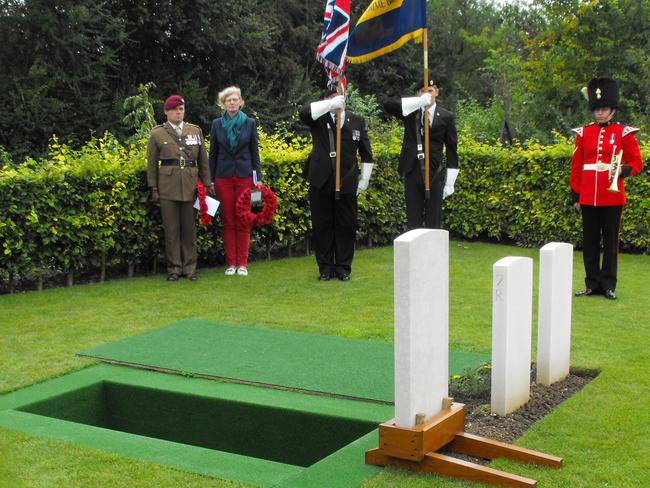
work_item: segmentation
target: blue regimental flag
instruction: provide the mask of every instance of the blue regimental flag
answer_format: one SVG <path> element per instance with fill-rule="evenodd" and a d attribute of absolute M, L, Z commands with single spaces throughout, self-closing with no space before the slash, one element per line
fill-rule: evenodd
<path fill-rule="evenodd" d="M 361 17 L 350 35 L 348 43 L 347 58 L 351 63 L 362 63 L 397 49 L 412 39 L 416 42 L 421 42 L 423 33 L 426 28 L 426 0 L 373 0 Z"/>

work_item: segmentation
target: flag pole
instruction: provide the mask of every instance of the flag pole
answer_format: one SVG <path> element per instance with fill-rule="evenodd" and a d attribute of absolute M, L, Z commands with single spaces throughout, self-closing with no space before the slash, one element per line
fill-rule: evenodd
<path fill-rule="evenodd" d="M 340 200 L 340 159 L 341 137 L 341 120 L 342 110 L 337 108 L 337 115 L 336 119 L 337 121 L 336 144 L 336 152 L 335 175 L 335 200 Z M 342 95 L 342 82 L 341 77 L 342 76 L 338 75 L 337 80 L 337 95 Z"/>
<path fill-rule="evenodd" d="M 430 166 L 429 162 L 430 158 L 429 129 L 429 111 L 428 113 L 429 106 L 425 107 L 424 126 L 424 130 L 425 162 L 425 171 L 424 175 L 425 183 L 425 199 L 430 200 Z M 425 26 L 423 34 L 423 46 L 424 68 L 424 86 L 423 93 L 427 92 L 429 82 L 428 57 L 428 28 Z"/>

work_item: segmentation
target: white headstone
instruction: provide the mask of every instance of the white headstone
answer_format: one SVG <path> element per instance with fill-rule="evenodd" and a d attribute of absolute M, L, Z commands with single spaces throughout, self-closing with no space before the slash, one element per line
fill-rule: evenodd
<path fill-rule="evenodd" d="M 533 263 L 532 258 L 518 257 L 506 257 L 495 263 L 493 269 L 492 355 L 491 394 L 491 411 L 499 415 L 505 415 L 515 410 L 528 401 L 530 396 L 530 373 L 531 351 Z"/>
<path fill-rule="evenodd" d="M 538 326 L 537 368 L 536 381 L 547 386 L 566 377 L 569 373 L 570 362 L 571 320 L 573 261 L 573 245 L 566 243 L 553 242 L 542 247 L 540 251 Z"/>
<path fill-rule="evenodd" d="M 424 414 L 425 421 L 442 410 L 442 401 L 448 394 L 448 325 L 449 291 L 449 241 L 448 232 L 443 230 L 416 229 L 399 236 L 394 242 L 394 272 L 395 412 L 396 426 L 409 428 L 416 425 L 415 418 L 417 414 Z"/>

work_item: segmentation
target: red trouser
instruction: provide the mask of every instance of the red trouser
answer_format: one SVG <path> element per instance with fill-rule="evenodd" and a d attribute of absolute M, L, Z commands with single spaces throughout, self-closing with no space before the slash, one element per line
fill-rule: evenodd
<path fill-rule="evenodd" d="M 250 237 L 250 228 L 239 221 L 236 216 L 236 201 L 243 192 L 253 186 L 252 177 L 242 178 L 235 176 L 228 178 L 217 178 L 215 181 L 215 186 L 217 197 L 220 202 L 220 206 L 223 223 L 224 244 L 226 263 L 227 266 L 246 267 L 248 258 Z"/>

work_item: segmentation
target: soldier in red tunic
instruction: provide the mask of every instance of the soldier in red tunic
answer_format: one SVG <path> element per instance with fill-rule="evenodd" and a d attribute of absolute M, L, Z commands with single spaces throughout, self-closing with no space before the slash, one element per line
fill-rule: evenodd
<path fill-rule="evenodd" d="M 593 112 L 596 122 L 574 130 L 577 134 L 571 167 L 570 186 L 575 209 L 582 213 L 583 240 L 583 256 L 586 275 L 585 290 L 577 292 L 575 296 L 586 296 L 601 294 L 612 300 L 616 299 L 618 248 L 619 231 L 623 207 L 626 203 L 624 179 L 641 171 L 643 165 L 640 150 L 635 134 L 640 129 L 611 122 L 619 102 L 618 83 L 610 77 L 593 78 L 586 87 L 589 109 Z M 620 170 L 615 172 L 616 158 L 620 158 Z M 601 239 L 603 250 L 601 262 Z"/>

